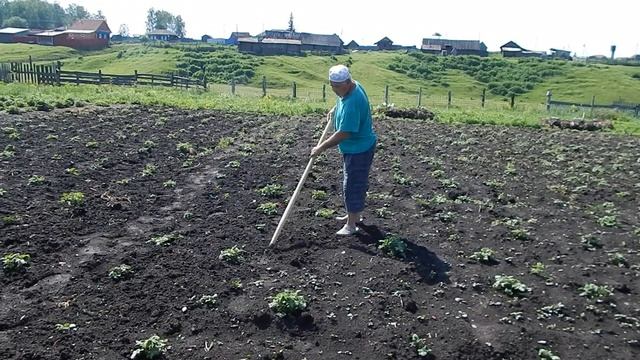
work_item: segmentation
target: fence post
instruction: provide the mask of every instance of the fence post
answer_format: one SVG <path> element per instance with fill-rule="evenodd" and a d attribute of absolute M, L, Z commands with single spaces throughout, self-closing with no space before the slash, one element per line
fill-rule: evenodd
<path fill-rule="evenodd" d="M 231 81 L 231 91 L 232 95 L 235 95 L 236 91 L 236 81 L 234 77 Z"/>
<path fill-rule="evenodd" d="M 292 84 L 292 97 L 295 99 L 297 95 L 296 81 L 295 83 L 295 80 Z"/>
<path fill-rule="evenodd" d="M 322 89 L 322 101 L 325 102 L 326 102 L 326 84 L 323 84 Z"/>
<path fill-rule="evenodd" d="M 384 96 L 384 104 L 388 106 L 389 102 L 389 86 L 387 85 L 385 85 Z"/>
<path fill-rule="evenodd" d="M 32 57 L 33 56 L 29 55 L 29 69 L 30 75 L 29 73 L 30 82 L 33 83 L 34 81 L 33 70 L 33 66 Z"/>
<path fill-rule="evenodd" d="M 546 108 L 547 112 L 549 112 L 551 108 L 551 104 L 552 94 L 551 90 L 548 90 L 546 94 Z"/>
<path fill-rule="evenodd" d="M 206 68 L 203 64 L 202 68 L 203 78 L 203 86 L 205 91 L 207 91 L 208 87 L 207 82 L 206 72 Z"/>
<path fill-rule="evenodd" d="M 486 89 L 484 89 L 482 90 L 481 101 L 481 107 L 483 108 L 485 107 L 486 93 Z"/>
<path fill-rule="evenodd" d="M 635 110 L 635 117 L 638 117 L 640 112 L 640 104 L 638 105 L 636 105 Z"/>
<path fill-rule="evenodd" d="M 60 80 L 61 62 L 57 60 L 55 70 L 55 75 L 56 85 L 59 86 L 60 86 Z"/>
<path fill-rule="evenodd" d="M 450 108 L 452 100 L 452 93 L 450 89 L 448 92 L 448 99 L 447 108 Z"/>
<path fill-rule="evenodd" d="M 512 109 L 514 108 L 515 100 L 515 94 L 511 94 L 510 103 L 510 108 Z"/>
<path fill-rule="evenodd" d="M 266 76 L 263 75 L 262 79 L 262 83 L 263 97 L 266 97 L 267 93 L 267 87 L 266 80 Z"/>
<path fill-rule="evenodd" d="M 134 70 L 134 75 L 136 84 L 137 86 L 138 78 L 138 70 Z"/>
<path fill-rule="evenodd" d="M 171 83 L 170 81 L 171 87 L 174 87 L 174 80 L 175 82 L 174 78 L 174 74 L 172 71 L 171 76 Z"/>
<path fill-rule="evenodd" d="M 102 81 L 102 72 L 100 69 L 98 72 L 98 85 L 101 85 Z"/>
<path fill-rule="evenodd" d="M 595 95 L 592 96 L 592 97 L 590 113 L 590 118 L 593 118 L 593 114 L 595 103 Z"/>
<path fill-rule="evenodd" d="M 76 72 L 75 76 L 76 78 L 76 85 L 79 86 L 80 84 L 79 78 L 79 74 Z"/>
<path fill-rule="evenodd" d="M 421 107 L 422 92 L 422 88 L 420 86 L 418 96 L 418 108 Z"/>

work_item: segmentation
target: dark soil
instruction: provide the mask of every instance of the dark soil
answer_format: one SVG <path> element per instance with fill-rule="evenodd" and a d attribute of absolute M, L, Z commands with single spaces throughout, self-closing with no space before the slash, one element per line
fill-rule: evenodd
<path fill-rule="evenodd" d="M 19 252 L 32 255 L 28 268 L 0 273 L 0 359 L 127 359 L 139 341 L 155 334 L 169 341 L 165 359 L 398 359 L 419 358 L 410 340 L 413 333 L 426 341 L 435 359 L 538 359 L 538 349 L 548 349 L 563 359 L 632 359 L 640 357 L 639 243 L 640 143 L 639 138 L 587 132 L 479 126 L 451 126 L 428 121 L 380 120 L 375 123 L 380 140 L 371 177 L 370 194 L 361 235 L 346 238 L 334 235 L 341 223 L 314 215 L 320 207 L 341 212 L 341 157 L 333 150 L 318 159 L 297 206 L 274 250 L 266 247 L 324 125 L 324 118 L 279 117 L 142 107 L 111 107 L 58 110 L 14 115 L 0 114 L 0 126 L 17 129 L 19 140 L 0 133 L 0 152 L 12 144 L 15 156 L 0 155 L 0 216 L 0 255 Z M 286 289 L 299 290 L 309 304 L 303 312 L 281 318 L 269 309 L 270 297 Z M 513 298 L 492 287 L 495 275 L 513 275 L 532 290 Z M 377 243 L 391 233 L 405 239 L 408 249 L 406 259 L 386 256 Z M 590 283 L 609 286 L 613 294 L 600 300 L 579 296 L 581 286 Z M 235 265 L 218 260 L 221 251 L 236 245 L 245 249 L 245 261 Z M 73 209 L 58 202 L 63 192 L 80 191 L 86 196 L 84 205 Z M 495 251 L 495 262 L 489 266 L 468 258 L 484 246 Z M 116 282 L 108 276 L 110 269 L 123 263 L 133 267 L 133 275 Z M 256 191 L 269 184 L 284 185 L 284 194 L 272 200 Z M 176 234 L 176 240 L 164 247 L 148 242 L 153 236 Z M 278 202 L 278 215 L 267 216 L 256 209 L 268 201 Z M 218 295 L 216 306 L 206 307 L 197 302 L 203 295 Z M 325 190 L 327 200 L 312 200 L 312 190 Z M 545 265 L 542 275 L 531 274 L 530 267 L 539 262 Z M 141 176 L 146 164 L 157 165 L 155 174 Z M 56 330 L 56 324 L 75 323 L 73 330 Z M 43 184 L 28 184 L 32 175 L 44 176 Z M 178 143 L 191 143 L 192 150 L 177 151 Z M 600 246 L 586 246 L 582 240 L 596 238 Z M 560 303 L 555 314 L 541 308 Z M 176 187 L 162 186 L 171 179 Z M 66 173 L 73 166 L 80 174 Z M 617 253 L 626 261 L 612 260 Z M 231 286 L 238 279 L 242 289 Z"/>

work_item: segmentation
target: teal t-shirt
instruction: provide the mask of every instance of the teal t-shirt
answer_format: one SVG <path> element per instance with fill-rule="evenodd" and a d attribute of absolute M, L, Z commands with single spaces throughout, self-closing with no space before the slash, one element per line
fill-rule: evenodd
<path fill-rule="evenodd" d="M 376 135 L 373 129 L 371 112 L 368 97 L 362 86 L 357 82 L 355 82 L 356 86 L 352 91 L 343 98 L 338 98 L 334 113 L 334 126 L 336 131 L 349 132 L 351 136 L 339 143 L 338 147 L 341 153 L 352 154 L 365 152 L 371 148 L 376 142 Z"/>

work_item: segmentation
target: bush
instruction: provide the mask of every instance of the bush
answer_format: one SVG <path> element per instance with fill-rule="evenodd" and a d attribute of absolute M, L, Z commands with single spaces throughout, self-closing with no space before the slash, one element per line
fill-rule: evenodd
<path fill-rule="evenodd" d="M 284 315 L 291 315 L 300 312 L 306 308 L 307 304 L 303 296 L 299 294 L 299 290 L 294 291 L 288 290 L 279 293 L 272 297 L 272 301 L 269 303 L 269 307 L 277 313 Z"/>

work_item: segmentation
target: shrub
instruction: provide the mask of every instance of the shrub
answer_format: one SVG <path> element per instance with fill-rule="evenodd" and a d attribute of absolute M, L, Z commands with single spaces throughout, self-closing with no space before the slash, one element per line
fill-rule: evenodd
<path fill-rule="evenodd" d="M 278 204 L 273 202 L 269 202 L 261 204 L 260 204 L 257 209 L 259 211 L 266 215 L 273 216 L 271 215 L 275 215 L 279 212 L 277 210 Z"/>
<path fill-rule="evenodd" d="M 496 275 L 494 285 L 493 283 L 493 288 L 500 290 L 506 294 L 510 296 L 517 296 L 522 295 L 531 291 L 531 289 L 521 282 L 512 276 L 502 275 Z"/>
<path fill-rule="evenodd" d="M 284 315 L 291 315 L 300 312 L 306 308 L 307 304 L 303 296 L 299 294 L 299 290 L 294 291 L 288 290 L 284 290 L 286 291 L 280 292 L 273 297 L 271 302 L 269 303 L 269 307 L 277 313 Z"/>
<path fill-rule="evenodd" d="M 277 198 L 283 195 L 283 186 L 278 184 L 269 184 L 257 190 L 258 193 L 262 196 L 270 198 Z"/>
<path fill-rule="evenodd" d="M 137 340 L 136 343 L 137 349 L 135 349 L 131 356 L 131 359 L 153 359 L 161 355 L 166 351 L 166 347 L 169 340 L 161 339 L 158 335 L 154 335 L 144 340 Z"/>
<path fill-rule="evenodd" d="M 407 250 L 407 246 L 404 240 L 398 236 L 394 235 L 389 235 L 380 241 L 379 239 L 379 244 L 378 248 L 388 255 L 396 257 L 400 257 L 404 258 L 406 254 Z"/>
<path fill-rule="evenodd" d="M 6 254 L 2 257 L 3 266 L 4 271 L 15 271 L 24 267 L 28 265 L 31 258 L 29 254 L 17 253 L 10 253 Z"/>
<path fill-rule="evenodd" d="M 239 264 L 244 261 L 244 257 L 242 255 L 245 251 L 241 249 L 234 245 L 233 247 L 222 250 L 219 256 L 219 259 L 228 263 L 235 264 Z"/>
<path fill-rule="evenodd" d="M 612 295 L 613 293 L 609 287 L 605 285 L 600 286 L 592 283 L 587 283 L 582 287 L 578 289 L 582 292 L 578 295 L 586 297 L 590 299 L 601 299 L 606 298 Z"/>
<path fill-rule="evenodd" d="M 66 192 L 64 193 L 63 193 L 59 201 L 61 203 L 69 207 L 78 207 L 84 205 L 85 201 L 85 197 L 83 193 L 81 192 Z"/>
<path fill-rule="evenodd" d="M 481 248 L 480 250 L 475 252 L 471 255 L 468 257 L 471 259 L 482 263 L 489 264 L 496 262 L 496 261 L 494 257 L 494 252 L 492 249 L 488 248 L 484 247 L 486 248 Z"/>

